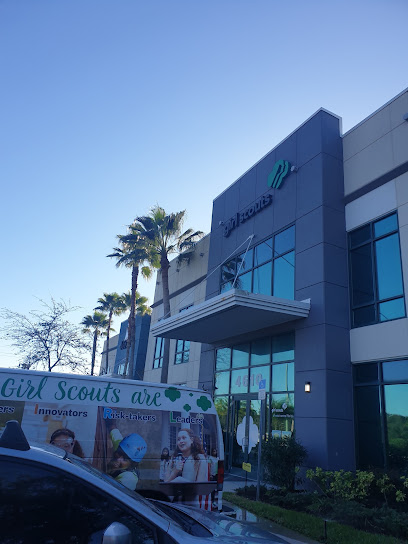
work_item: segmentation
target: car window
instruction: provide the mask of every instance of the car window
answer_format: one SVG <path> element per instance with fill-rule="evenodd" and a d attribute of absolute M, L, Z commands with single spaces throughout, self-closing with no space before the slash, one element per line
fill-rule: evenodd
<path fill-rule="evenodd" d="M 131 544 L 155 544 L 155 529 L 106 494 L 85 484 L 78 479 L 44 466 L 20 460 L 1 460 L 0 462 L 0 521 L 2 544 L 98 544 L 102 542 L 103 531 L 114 521 L 122 523 L 130 529 L 132 536 Z"/>

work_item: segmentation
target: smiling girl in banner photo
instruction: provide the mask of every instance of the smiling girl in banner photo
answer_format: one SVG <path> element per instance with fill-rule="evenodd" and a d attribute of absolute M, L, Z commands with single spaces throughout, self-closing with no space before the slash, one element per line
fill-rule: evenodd
<path fill-rule="evenodd" d="M 165 482 L 204 482 L 208 481 L 208 462 L 204 453 L 203 447 L 199 438 L 195 436 L 192 430 L 188 428 L 183 428 L 178 432 L 177 441 L 177 445 L 172 457 L 172 461 L 169 467 L 168 473 Z"/>

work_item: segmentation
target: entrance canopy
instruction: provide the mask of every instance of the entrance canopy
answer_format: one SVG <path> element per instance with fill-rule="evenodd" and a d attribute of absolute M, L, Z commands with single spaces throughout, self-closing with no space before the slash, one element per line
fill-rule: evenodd
<path fill-rule="evenodd" d="M 167 319 L 163 319 L 150 328 L 153 336 L 183 340 L 187 340 L 211 344 L 215 344 L 229 338 L 282 324 L 296 319 L 308 317 L 310 308 L 310 299 L 303 301 L 296 301 L 269 296 L 249 293 L 241 290 L 232 289 Z"/>

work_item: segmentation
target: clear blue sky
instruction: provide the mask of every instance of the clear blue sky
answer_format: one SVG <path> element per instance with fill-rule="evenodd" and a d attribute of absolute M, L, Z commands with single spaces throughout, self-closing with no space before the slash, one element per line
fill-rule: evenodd
<path fill-rule="evenodd" d="M 72 317 L 78 322 L 93 309 L 103 292 L 124 292 L 130 288 L 129 271 L 116 269 L 113 261 L 105 257 L 116 243 L 116 238 L 136 216 L 145 214 L 157 202 L 169 212 L 187 209 L 187 226 L 209 232 L 213 199 L 321 106 L 343 117 L 344 132 L 407 87 L 407 36 L 408 4 L 406 0 L 135 0 L 0 0 L 0 145 L 1 205 L 0 222 L 2 267 L 0 306 L 24 313 L 39 307 L 38 299 L 61 298 L 83 308 Z M 9 346 L 0 343 L 0 366 L 16 365 Z M 153 299 L 154 283 L 140 285 L 141 293 Z"/>

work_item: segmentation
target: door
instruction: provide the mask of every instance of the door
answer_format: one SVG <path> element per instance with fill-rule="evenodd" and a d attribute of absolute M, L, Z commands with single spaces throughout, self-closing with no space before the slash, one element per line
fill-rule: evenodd
<path fill-rule="evenodd" d="M 238 395 L 231 398 L 230 412 L 229 445 L 228 449 L 230 453 L 228 470 L 232 473 L 236 475 L 253 479 L 257 479 L 258 450 L 261 407 L 261 401 L 257 400 L 256 396 L 252 395 L 238 396 Z M 242 467 L 246 462 L 246 468 L 251 470 L 244 471 Z"/>

